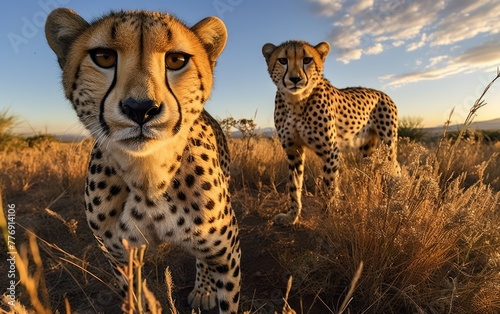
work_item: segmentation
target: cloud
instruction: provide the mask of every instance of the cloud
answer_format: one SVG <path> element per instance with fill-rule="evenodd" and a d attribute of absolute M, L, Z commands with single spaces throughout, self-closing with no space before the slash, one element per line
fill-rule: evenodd
<path fill-rule="evenodd" d="M 495 34 L 500 32 L 500 26 L 498 18 L 500 14 L 500 2 L 496 1 L 451 1 L 447 6 L 446 15 L 441 19 L 436 22 L 433 33 L 430 37 L 431 46 L 449 45 L 469 39 L 473 38 L 479 34 L 483 33 L 490 34 Z"/>
<path fill-rule="evenodd" d="M 465 0 L 425 0 L 415 1 L 411 0 L 391 1 L 357 0 L 348 1 L 336 0 L 308 0 L 315 13 L 332 18 L 332 28 L 328 33 L 328 37 L 338 60 L 345 63 L 360 59 L 365 55 L 382 53 L 383 51 L 403 46 L 408 53 L 419 50 L 425 52 L 420 71 L 401 75 L 393 75 L 394 85 L 426 79 L 436 79 L 470 70 L 474 67 L 495 66 L 499 64 L 500 49 L 495 52 L 492 47 L 499 45 L 490 39 L 497 37 L 497 43 L 500 32 L 500 0 L 469 1 Z M 446 58 L 443 57 L 443 46 L 451 55 Z M 475 44 L 477 47 L 462 50 Z"/>
<path fill-rule="evenodd" d="M 432 57 L 429 60 L 429 65 L 426 67 L 433 67 L 437 64 L 438 64 L 442 61 L 449 58 L 449 56 L 445 55 L 438 55 L 440 56 Z"/>
<path fill-rule="evenodd" d="M 391 81 L 384 86 L 398 87 L 405 84 L 425 80 L 434 80 L 444 78 L 444 77 L 460 73 L 466 73 L 474 70 L 486 68 L 493 68 L 500 65 L 500 40 L 494 39 L 483 43 L 475 47 L 469 49 L 460 54 L 453 57 L 443 55 L 431 58 L 426 70 L 412 72 L 400 75 L 391 74 L 382 76 L 378 79 Z M 433 67 L 439 63 L 444 63 L 442 67 L 437 68 Z"/>
<path fill-rule="evenodd" d="M 425 45 L 427 37 L 428 36 L 424 33 L 421 37 L 421 40 L 418 42 L 414 42 L 407 45 L 407 51 L 410 52 L 418 49 L 423 47 Z"/>
<path fill-rule="evenodd" d="M 359 60 L 361 57 L 363 53 L 363 50 L 361 49 L 348 49 L 337 53 L 338 57 L 337 60 L 342 62 L 345 64 L 346 64 L 353 60 Z"/>
<path fill-rule="evenodd" d="M 345 62 L 351 61 L 350 56 L 358 57 L 359 53 L 350 53 L 354 51 L 370 52 L 372 47 L 387 44 L 393 46 L 399 46 L 406 42 L 411 47 L 416 47 L 414 41 L 421 42 L 423 33 L 427 26 L 438 18 L 438 13 L 444 5 L 444 1 L 429 0 L 413 1 L 383 1 L 361 0 L 351 1 L 349 7 L 343 7 L 341 1 L 309 0 L 314 6 L 316 12 L 323 12 L 318 6 L 324 5 L 324 11 L 329 13 L 334 21 L 329 36 L 329 40 L 338 53 L 338 59 Z M 335 6 L 335 10 L 330 9 Z"/>
<path fill-rule="evenodd" d="M 330 16 L 332 16 L 340 10 L 342 6 L 341 2 L 343 1 L 339 0 L 310 0 L 314 12 L 319 15 Z"/>
<path fill-rule="evenodd" d="M 380 43 L 376 43 L 375 45 L 368 48 L 363 51 L 366 54 L 371 55 L 375 55 L 380 53 L 383 52 L 383 45 Z"/>
<path fill-rule="evenodd" d="M 464 63 L 478 66 L 483 67 L 494 65 L 498 65 L 500 62 L 500 39 L 495 39 L 490 41 L 489 41 L 475 47 L 471 48 L 467 50 L 463 53 L 454 58 L 456 62 Z"/>
<path fill-rule="evenodd" d="M 395 47 L 398 47 L 404 44 L 404 41 L 403 40 L 399 40 L 394 42 L 391 44 Z"/>
<path fill-rule="evenodd" d="M 372 8 L 374 0 L 360 0 L 362 1 L 358 1 L 353 5 L 346 10 L 350 13 L 350 14 L 355 15 L 360 13 L 368 9 Z"/>

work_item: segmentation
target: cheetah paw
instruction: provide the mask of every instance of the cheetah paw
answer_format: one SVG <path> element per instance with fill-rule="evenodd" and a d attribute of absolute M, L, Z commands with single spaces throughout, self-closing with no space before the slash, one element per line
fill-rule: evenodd
<path fill-rule="evenodd" d="M 217 304 L 216 299 L 216 293 L 214 292 L 206 292 L 208 291 L 202 292 L 195 288 L 190 294 L 188 297 L 188 302 L 193 309 L 209 310 L 215 308 Z"/>
<path fill-rule="evenodd" d="M 274 216 L 273 220 L 276 225 L 285 226 L 293 225 L 298 219 L 298 217 L 292 217 L 291 215 L 283 213 L 281 213 L 275 216 Z"/>

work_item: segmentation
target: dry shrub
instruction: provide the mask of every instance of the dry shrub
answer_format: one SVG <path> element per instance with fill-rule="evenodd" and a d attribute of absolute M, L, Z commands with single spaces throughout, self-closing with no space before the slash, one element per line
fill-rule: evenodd
<path fill-rule="evenodd" d="M 439 149 L 436 148 L 437 159 L 442 175 L 443 184 L 445 185 L 456 177 L 465 173 L 466 177 L 466 184 L 469 186 L 479 181 L 489 184 L 496 190 L 500 190 L 500 151 L 499 147 L 493 144 L 483 142 L 472 139 L 465 139 L 458 143 L 454 140 L 445 140 L 440 143 Z"/>
<path fill-rule="evenodd" d="M 426 148 L 412 142 L 403 142 L 401 146 L 405 160 L 402 177 L 397 179 L 384 175 L 385 161 L 383 149 L 363 163 L 351 155 L 344 158 L 339 187 L 341 192 L 334 205 L 320 217 L 315 217 L 320 239 L 326 239 L 315 248 L 307 248 L 300 252 L 281 252 L 281 259 L 295 279 L 297 285 L 294 290 L 302 296 L 321 293 L 330 302 L 329 307 L 337 309 L 360 263 L 365 265 L 349 308 L 353 313 L 497 313 L 500 309 L 500 280 L 499 265 L 500 231 L 499 194 L 482 181 L 484 175 L 475 177 L 482 180 L 473 182 L 467 170 L 478 169 L 476 164 L 468 164 L 462 174 L 450 179 L 442 190 L 439 166 L 443 161 L 438 159 Z M 463 156 L 473 156 L 480 165 L 487 165 L 487 156 L 477 153 L 478 148 L 474 143 L 461 147 Z M 305 198 L 304 208 L 317 206 L 317 201 Z M 485 173 L 484 169 L 474 172 Z"/>
<path fill-rule="evenodd" d="M 500 309 L 500 253 L 500 223 L 498 183 L 498 146 L 463 140 L 457 147 L 459 153 L 451 154 L 442 147 L 438 154 L 435 146 L 427 146 L 404 139 L 399 142 L 399 159 L 402 166 L 402 176 L 396 179 L 387 175 L 386 151 L 382 148 L 369 158 L 363 159 L 352 153 L 343 154 L 339 183 L 340 193 L 331 207 L 313 215 L 307 214 L 328 203 L 319 196 L 311 194 L 321 173 L 321 161 L 307 151 L 304 210 L 298 230 L 308 229 L 318 240 L 306 248 L 282 241 L 280 251 L 276 252 L 281 266 L 294 277 L 291 297 L 298 298 L 314 297 L 334 313 L 341 311 L 355 313 L 497 313 Z M 231 140 L 233 193 L 244 214 L 258 213 L 262 217 L 270 218 L 279 211 L 286 211 L 287 201 L 285 186 L 288 176 L 286 159 L 276 138 L 253 140 L 248 150 L 238 139 Z M 345 307 L 340 306 L 361 262 L 364 267 L 350 301 Z"/>
<path fill-rule="evenodd" d="M 249 144 L 247 146 L 247 139 L 230 139 L 228 144 L 231 156 L 231 188 L 236 191 L 245 188 L 253 191 L 268 187 L 276 191 L 283 192 L 288 181 L 288 167 L 285 154 L 278 138 L 274 137 L 256 137 L 249 140 Z M 304 180 L 305 184 L 304 189 L 312 192 L 315 187 L 317 179 L 321 174 L 321 160 L 312 152 L 306 149 L 306 158 Z"/>
<path fill-rule="evenodd" d="M 287 172 L 287 166 L 285 162 L 285 156 L 278 139 L 274 137 L 270 138 L 232 139 L 228 142 L 231 159 L 231 189 L 236 190 L 244 188 L 248 188 L 252 190 L 256 190 L 266 186 L 281 187 L 286 184 Z"/>
<path fill-rule="evenodd" d="M 47 206 L 47 202 L 56 199 L 62 192 L 66 193 L 68 197 L 76 197 L 76 195 L 81 195 L 84 185 L 87 166 L 91 145 L 91 141 L 85 141 L 78 143 L 66 143 L 52 142 L 41 147 L 27 148 L 21 151 L 9 152 L 0 152 L 0 159 L 1 166 L 0 179 L 0 183 L 6 196 L 11 202 L 21 198 L 23 202 L 30 201 Z"/>

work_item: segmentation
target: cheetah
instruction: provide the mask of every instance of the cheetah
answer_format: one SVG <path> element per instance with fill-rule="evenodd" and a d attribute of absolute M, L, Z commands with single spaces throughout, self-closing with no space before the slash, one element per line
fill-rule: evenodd
<path fill-rule="evenodd" d="M 268 71 L 277 89 L 275 100 L 274 122 L 282 146 L 288 158 L 290 206 L 288 212 L 276 215 L 272 220 L 279 225 L 291 225 L 297 223 L 302 208 L 301 195 L 304 173 L 305 147 L 312 149 L 323 161 L 323 177 L 324 185 L 329 195 L 337 189 L 336 182 L 338 175 L 340 149 L 346 146 L 358 148 L 365 155 L 372 153 L 379 140 L 388 145 L 389 149 L 388 159 L 392 167 L 393 175 L 398 177 L 400 169 L 397 159 L 397 109 L 393 101 L 381 91 L 360 87 L 337 89 L 323 76 L 323 65 L 331 46 L 325 41 L 313 46 L 303 41 L 291 40 L 276 46 L 269 42 L 261 48 L 268 66 Z"/>
<path fill-rule="evenodd" d="M 188 301 L 193 309 L 209 310 L 218 306 L 219 313 L 237 313 L 240 293 L 240 244 L 237 221 L 231 206 L 228 188 L 229 160 L 228 148 L 222 131 L 217 123 L 203 108 L 212 93 L 214 64 L 226 44 L 227 32 L 222 21 L 215 17 L 207 17 L 190 28 L 168 13 L 141 11 L 115 11 L 89 23 L 70 9 L 58 8 L 48 16 L 45 28 L 46 37 L 49 45 L 55 53 L 62 71 L 62 83 L 65 95 L 72 104 L 76 114 L 95 139 L 88 168 L 85 191 L 85 211 L 88 223 L 95 236 L 103 245 L 103 249 L 114 268 L 122 295 L 126 296 L 128 284 L 115 269 L 128 262 L 128 255 L 124 248 L 123 239 L 134 247 L 144 244 L 151 247 L 166 242 L 180 245 L 196 257 L 196 280 Z"/>

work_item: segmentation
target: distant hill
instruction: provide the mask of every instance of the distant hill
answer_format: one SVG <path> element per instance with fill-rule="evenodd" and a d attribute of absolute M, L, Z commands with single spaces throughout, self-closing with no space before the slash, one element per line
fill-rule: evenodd
<path fill-rule="evenodd" d="M 474 130 L 500 130 L 500 118 L 490 120 L 473 122 L 470 127 Z M 444 125 L 440 126 L 425 128 L 424 127 L 424 131 L 429 134 L 432 135 L 442 134 L 444 130 Z M 462 124 L 453 124 L 448 127 L 448 132 L 452 132 L 457 131 L 464 125 Z"/>
<path fill-rule="evenodd" d="M 485 121 L 473 122 L 471 126 L 472 126 L 472 128 L 479 130 L 500 130 L 500 118 L 498 118 L 494 119 Z"/>
<path fill-rule="evenodd" d="M 79 142 L 86 138 L 87 137 L 89 137 L 89 135 L 67 134 L 50 134 L 52 135 L 60 141 L 63 142 Z M 256 132 L 259 136 L 269 137 L 273 136 L 276 132 L 275 128 L 268 127 L 266 128 L 257 129 Z M 231 136 L 234 138 L 241 138 L 241 132 L 237 131 L 233 131 L 235 132 L 231 132 Z"/>
<path fill-rule="evenodd" d="M 492 120 L 472 122 L 471 128 L 475 130 L 500 130 L 500 117 Z M 59 141 L 64 142 L 78 142 L 82 140 L 88 136 L 83 135 L 71 134 L 53 134 Z M 276 134 L 275 128 L 269 127 L 264 128 L 256 129 L 256 133 L 261 136 L 270 137 Z M 444 125 L 440 126 L 423 128 L 424 132 L 430 135 L 440 135 L 443 133 Z M 452 132 L 457 131 L 462 127 L 462 124 L 449 125 L 448 132 Z M 241 132 L 237 131 L 233 131 L 231 134 L 233 138 L 241 138 Z"/>
<path fill-rule="evenodd" d="M 256 130 L 256 134 L 257 134 L 260 136 L 266 137 L 270 137 L 276 134 L 276 132 L 275 128 L 269 127 L 265 127 L 267 128 L 260 128 Z M 241 138 L 241 136 L 242 136 L 240 131 L 234 131 L 230 133 L 233 138 Z"/>
<path fill-rule="evenodd" d="M 76 134 L 53 134 L 54 137 L 61 142 L 79 142 L 86 138 L 87 136 Z"/>

